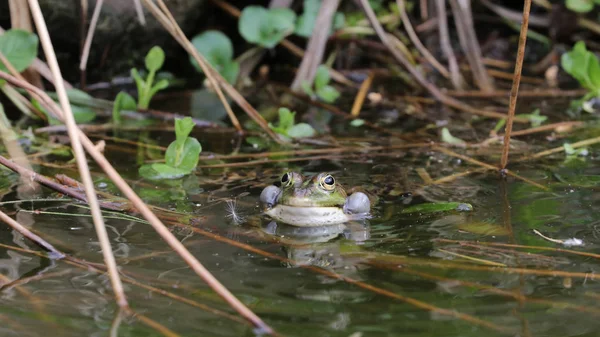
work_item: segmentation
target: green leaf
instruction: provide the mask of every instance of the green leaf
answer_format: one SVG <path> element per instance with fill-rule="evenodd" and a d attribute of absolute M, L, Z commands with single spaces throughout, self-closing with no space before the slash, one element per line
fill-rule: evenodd
<path fill-rule="evenodd" d="M 272 48 L 278 44 L 283 38 L 294 30 L 296 18 L 296 14 L 291 9 L 285 8 L 273 8 L 268 10 L 260 6 L 246 6 L 242 12 L 238 24 L 239 32 L 246 41 L 257 44 L 266 48 Z"/>
<path fill-rule="evenodd" d="M 321 0 L 305 0 L 303 7 L 303 14 L 298 18 L 295 30 L 295 34 L 307 38 L 311 36 L 314 29 L 315 24 L 321 4 Z"/>
<path fill-rule="evenodd" d="M 441 134 L 441 140 L 446 143 L 456 145 L 464 145 L 465 141 L 456 137 L 452 136 L 450 132 L 447 128 L 443 128 Z"/>
<path fill-rule="evenodd" d="M 240 69 L 240 65 L 238 62 L 232 61 L 232 62 L 225 64 L 219 69 L 218 70 L 222 77 L 230 83 L 232 84 L 236 81 L 239 74 Z"/>
<path fill-rule="evenodd" d="M 148 51 L 148 53 L 145 58 L 145 65 L 147 69 L 151 72 L 155 72 L 159 70 L 162 66 L 164 62 L 165 58 L 165 56 L 164 52 L 161 47 L 155 46 Z"/>
<path fill-rule="evenodd" d="M 591 91 L 596 96 L 600 95 L 600 63 L 597 57 L 586 49 L 585 43 L 582 41 L 578 41 L 571 51 L 562 55 L 561 60 L 561 64 L 564 70 L 580 82 L 583 87 Z"/>
<path fill-rule="evenodd" d="M 176 119 L 175 122 L 175 126 L 176 142 L 180 144 L 182 144 L 189 135 L 193 129 L 195 125 L 191 117 L 186 117 L 182 119 Z"/>
<path fill-rule="evenodd" d="M 315 93 L 311 87 L 311 84 L 307 81 L 306 80 L 301 83 L 301 87 L 306 94 L 311 97 L 311 98 L 315 96 Z"/>
<path fill-rule="evenodd" d="M 172 142 L 167 149 L 165 156 L 166 164 L 170 166 L 190 172 L 197 166 L 197 164 L 201 150 L 201 146 L 197 139 L 190 137 L 185 139 L 183 146 L 178 146 L 177 142 Z"/>
<path fill-rule="evenodd" d="M 332 103 L 338 99 L 340 95 L 340 93 L 333 87 L 328 85 L 316 90 L 317 91 L 317 96 L 327 103 Z"/>
<path fill-rule="evenodd" d="M 314 84 L 316 90 L 319 91 L 319 89 L 323 88 L 328 84 L 330 80 L 329 69 L 328 67 L 324 65 L 320 65 L 317 69 L 315 77 Z"/>
<path fill-rule="evenodd" d="M 355 119 L 350 122 L 351 127 L 352 126 L 355 127 L 359 127 L 363 125 L 364 125 L 365 121 L 361 119 Z"/>
<path fill-rule="evenodd" d="M 7 31 L 2 35 L 0 35 L 0 51 L 19 73 L 28 68 L 37 55 L 38 49 L 38 36 L 24 30 L 12 29 Z M 8 70 L 1 61 L 0 64 L 0 70 L 8 72 Z"/>
<path fill-rule="evenodd" d="M 421 214 L 440 212 L 451 211 L 455 210 L 462 211 L 472 211 L 473 209 L 472 205 L 467 203 L 451 202 L 445 203 L 429 203 L 419 204 L 405 208 L 400 212 L 405 214 L 410 213 L 423 213 Z"/>
<path fill-rule="evenodd" d="M 114 123 L 119 124 L 122 122 L 121 111 L 126 110 L 135 111 L 137 107 L 134 98 L 127 93 L 122 91 L 117 94 L 114 102 L 113 107 L 112 115 Z"/>
<path fill-rule="evenodd" d="M 195 36 L 191 41 L 196 50 L 203 55 L 212 66 L 216 68 L 230 62 L 233 58 L 233 46 L 229 38 L 220 31 L 211 30 Z M 190 62 L 195 66 L 198 71 L 203 71 L 193 57 L 190 56 Z"/>
<path fill-rule="evenodd" d="M 159 91 L 165 89 L 169 86 L 169 81 L 165 79 L 161 79 L 153 85 L 150 91 L 149 96 L 152 97 Z"/>
<path fill-rule="evenodd" d="M 172 167 L 165 164 L 159 163 L 155 163 L 148 165 L 141 166 L 138 172 L 143 177 L 150 180 L 177 179 L 180 178 L 190 173 L 191 172 L 181 169 Z"/>
<path fill-rule="evenodd" d="M 239 63 L 234 61 L 233 60 L 233 46 L 229 38 L 224 34 L 221 31 L 207 31 L 194 37 L 191 42 L 194 46 L 221 75 L 230 83 L 234 83 L 237 78 L 239 71 Z M 202 70 L 194 58 L 190 57 L 190 61 L 199 72 L 202 72 Z"/>
<path fill-rule="evenodd" d="M 592 0 L 566 0 L 566 6 L 569 10 L 580 13 L 585 13 L 589 12 L 593 9 L 594 5 L 594 4 Z"/>
<path fill-rule="evenodd" d="M 136 84 L 137 91 L 138 93 L 138 97 L 144 90 L 145 86 L 145 82 L 139 73 L 136 68 L 132 68 L 130 72 Z"/>
<path fill-rule="evenodd" d="M 296 113 L 291 111 L 287 108 L 281 108 L 278 110 L 279 116 L 279 127 L 286 130 L 290 128 L 294 125 L 295 115 Z"/>
<path fill-rule="evenodd" d="M 82 124 L 88 123 L 92 121 L 96 118 L 96 112 L 90 108 L 88 107 L 84 107 L 75 105 L 71 105 L 71 108 L 73 115 L 74 118 L 77 123 Z"/>
<path fill-rule="evenodd" d="M 305 138 L 312 137 L 314 136 L 316 132 L 312 126 L 306 123 L 299 123 L 287 129 L 287 136 L 291 137 L 292 138 Z"/>

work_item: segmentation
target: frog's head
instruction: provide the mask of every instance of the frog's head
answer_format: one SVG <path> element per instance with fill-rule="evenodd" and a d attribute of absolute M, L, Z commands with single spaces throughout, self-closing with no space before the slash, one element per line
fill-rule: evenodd
<path fill-rule="evenodd" d="M 261 202 L 268 208 L 273 208 L 279 205 L 295 207 L 336 207 L 342 209 L 344 213 L 368 213 L 370 209 L 370 202 L 368 198 L 364 193 L 358 192 L 348 196 L 344 189 L 335 179 L 330 173 L 320 173 L 311 177 L 307 178 L 296 172 L 287 172 L 281 176 L 281 187 L 269 186 L 262 191 L 260 198 Z"/>

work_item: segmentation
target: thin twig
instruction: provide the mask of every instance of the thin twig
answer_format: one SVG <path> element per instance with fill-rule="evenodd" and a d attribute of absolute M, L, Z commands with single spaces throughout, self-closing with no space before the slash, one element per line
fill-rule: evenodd
<path fill-rule="evenodd" d="M 446 4 L 445 0 L 436 0 L 437 15 L 439 23 L 439 32 L 441 48 L 448 61 L 450 73 L 451 73 L 451 80 L 455 88 L 459 90 L 463 89 L 465 85 L 465 81 L 460 72 L 457 60 L 451 45 L 450 40 L 446 10 Z"/>
<path fill-rule="evenodd" d="M 519 43 L 516 62 L 514 72 L 513 84 L 511 90 L 508 116 L 505 129 L 504 144 L 500 166 L 501 170 L 505 169 L 508 162 L 508 158 L 510 145 L 510 139 L 515 113 L 517 99 L 521 75 L 527 37 L 527 33 L 529 20 L 529 14 L 531 6 L 531 0 L 525 0 L 523 11 L 523 21 L 521 25 L 521 29 L 519 39 Z"/>
<path fill-rule="evenodd" d="M 506 115 L 501 113 L 474 108 L 466 104 L 448 96 L 443 93 L 434 85 L 426 80 L 422 74 L 414 67 L 411 64 L 394 45 L 388 37 L 388 35 L 384 30 L 367 0 L 359 0 L 369 21 L 375 30 L 378 36 L 398 61 L 405 67 L 421 86 L 428 90 L 435 98 L 444 104 L 457 109 L 474 114 L 498 119 L 502 119 L 506 118 Z M 525 123 L 529 121 L 524 118 L 519 118 L 515 117 L 515 121 Z"/>
<path fill-rule="evenodd" d="M 359 115 L 365 99 L 373 81 L 374 77 L 374 73 L 370 72 L 367 78 L 362 82 L 359 90 L 355 99 L 351 110 L 350 115 L 354 117 L 358 117 Z"/>
<path fill-rule="evenodd" d="M 106 229 L 102 218 L 102 214 L 100 209 L 84 151 L 79 138 L 78 130 L 67 95 L 66 90 L 62 83 L 62 76 L 40 6 L 37 0 L 29 0 L 30 9 L 35 22 L 42 46 L 44 50 L 46 57 L 55 79 L 56 89 L 62 109 L 62 111 L 58 110 L 62 114 L 62 118 L 68 128 L 68 132 L 77 163 L 80 175 L 85 188 L 86 195 L 91 209 L 93 220 L 106 264 L 108 269 L 112 287 L 116 297 L 117 303 L 120 307 L 127 307 L 128 305 L 118 271 Z"/>
<path fill-rule="evenodd" d="M 63 253 L 59 251 L 50 244 L 34 233 L 10 217 L 6 214 L 0 210 L 0 220 L 10 226 L 24 236 L 30 240 L 43 249 L 51 253 L 53 255 L 50 257 L 57 259 L 61 259 L 65 257 Z"/>
<path fill-rule="evenodd" d="M 82 52 L 81 59 L 79 67 L 81 71 L 85 71 L 86 69 L 92 42 L 102 7 L 104 0 L 97 0 L 89 27 Z"/>
<path fill-rule="evenodd" d="M 196 50 L 180 28 L 168 9 L 162 0 L 157 1 L 161 9 L 159 9 L 151 0 L 144 0 L 144 4 L 146 7 L 156 18 L 173 36 L 196 61 L 209 80 L 212 86 L 224 107 L 234 127 L 241 133 L 243 130 L 239 121 L 233 112 L 222 91 L 221 86 L 225 87 L 226 80 L 215 70 L 212 67 L 205 58 L 205 57 Z"/>
<path fill-rule="evenodd" d="M 194 271 L 198 275 L 218 294 L 237 311 L 262 331 L 267 333 L 274 334 L 273 330 L 241 302 L 214 277 L 183 245 L 170 231 L 125 181 L 110 163 L 98 150 L 84 133 L 78 130 L 80 138 L 84 147 L 108 176 L 141 214 L 153 227 L 157 232 L 169 245 L 173 250 L 179 254 L 182 258 Z M 61 119 L 61 111 L 46 93 L 33 86 L 26 82 L 17 79 L 9 75 L 4 72 L 0 71 L 0 78 L 4 79 L 16 86 L 22 87 L 33 95 L 54 114 Z"/>
<path fill-rule="evenodd" d="M 419 51 L 432 66 L 440 72 L 440 74 L 446 78 L 450 78 L 450 74 L 448 70 L 432 55 L 422 43 L 411 25 L 410 20 L 406 12 L 404 0 L 396 0 L 398 6 L 403 25 L 411 41 Z"/>

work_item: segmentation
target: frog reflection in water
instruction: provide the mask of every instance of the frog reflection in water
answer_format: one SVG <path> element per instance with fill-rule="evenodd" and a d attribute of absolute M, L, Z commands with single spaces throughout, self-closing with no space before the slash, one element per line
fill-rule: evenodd
<path fill-rule="evenodd" d="M 295 226 L 304 227 L 310 227 L 325 226 L 344 223 L 354 220 L 360 220 L 369 217 L 370 201 L 366 194 L 357 191 L 348 196 L 342 186 L 337 184 L 333 176 L 324 172 L 307 178 L 296 172 L 287 172 L 281 178 L 281 187 L 273 186 L 266 187 L 261 193 L 260 200 L 265 207 L 264 212 L 276 221 Z"/>

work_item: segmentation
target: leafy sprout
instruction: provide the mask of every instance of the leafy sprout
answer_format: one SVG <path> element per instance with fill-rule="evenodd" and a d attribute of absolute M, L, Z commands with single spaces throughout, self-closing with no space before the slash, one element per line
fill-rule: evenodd
<path fill-rule="evenodd" d="M 159 47 L 155 45 L 148 53 L 145 58 L 145 64 L 148 74 L 145 80 L 140 75 L 136 68 L 131 69 L 131 74 L 134 79 L 135 80 L 138 92 L 138 109 L 148 109 L 150 100 L 159 91 L 168 87 L 169 83 L 166 79 L 162 79 L 154 83 L 154 80 L 157 72 L 163 65 L 165 58 L 164 51 Z"/>
<path fill-rule="evenodd" d="M 238 24 L 238 28 L 241 35 L 246 41 L 259 45 L 266 48 L 273 48 L 290 33 L 294 32 L 295 28 L 296 14 L 291 10 L 287 8 L 273 8 L 269 9 L 259 6 L 246 6 L 242 12 Z"/>
<path fill-rule="evenodd" d="M 280 108 L 278 112 L 279 114 L 279 121 L 277 127 L 269 122 L 269 127 L 274 131 L 280 135 L 286 138 L 305 138 L 314 136 L 316 132 L 313 127 L 309 124 L 305 123 L 295 123 L 295 113 L 286 108 Z"/>
<path fill-rule="evenodd" d="M 207 60 L 229 83 L 234 83 L 238 76 L 240 67 L 239 63 L 233 60 L 234 51 L 232 43 L 226 35 L 219 31 L 210 30 L 195 36 L 191 41 L 193 45 Z M 203 72 L 201 68 L 195 60 L 190 55 L 190 61 L 199 72 Z"/>
<path fill-rule="evenodd" d="M 175 128 L 176 140 L 169 145 L 165 154 L 165 163 L 154 163 L 140 167 L 139 172 L 142 177 L 152 180 L 158 180 L 177 179 L 189 174 L 195 169 L 202 149 L 201 145 L 197 139 L 189 136 L 195 124 L 189 116 L 185 118 L 175 120 Z"/>
<path fill-rule="evenodd" d="M 339 98 L 340 94 L 333 86 L 329 85 L 330 79 L 329 70 L 326 65 L 320 65 L 317 70 L 314 81 L 312 85 L 307 81 L 303 82 L 301 86 L 305 93 L 313 98 L 317 97 L 327 103 L 332 103 Z"/>

